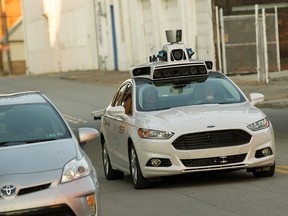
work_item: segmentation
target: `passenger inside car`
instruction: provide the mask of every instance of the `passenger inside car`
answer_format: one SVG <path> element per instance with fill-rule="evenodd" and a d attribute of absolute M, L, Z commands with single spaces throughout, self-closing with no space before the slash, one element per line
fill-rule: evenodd
<path fill-rule="evenodd" d="M 158 92 L 156 88 L 152 85 L 148 84 L 150 85 L 145 86 L 143 92 L 142 91 L 142 96 L 143 100 L 142 105 L 143 110 L 154 110 L 156 106 L 158 99 Z"/>
<path fill-rule="evenodd" d="M 220 95 L 222 92 L 222 87 L 218 85 L 216 87 L 214 82 L 212 81 L 206 81 L 206 82 L 198 84 L 194 87 L 194 97 L 197 102 L 198 100 L 198 103 L 220 103 L 224 102 L 222 97 Z M 219 92 L 220 90 L 221 92 L 221 93 Z"/>
<path fill-rule="evenodd" d="M 214 87 L 210 85 L 211 86 L 206 86 L 204 90 L 204 96 L 207 101 L 213 101 L 215 98 L 215 89 Z"/>
<path fill-rule="evenodd" d="M 130 115 L 132 115 L 132 93 L 131 91 L 127 94 L 126 94 L 123 100 L 123 105 L 125 109 L 125 114 Z"/>

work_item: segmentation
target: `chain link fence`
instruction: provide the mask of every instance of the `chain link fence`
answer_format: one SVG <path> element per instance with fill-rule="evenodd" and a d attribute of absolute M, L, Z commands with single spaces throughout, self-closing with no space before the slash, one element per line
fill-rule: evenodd
<path fill-rule="evenodd" d="M 280 71 L 280 61 L 278 31 L 277 9 L 275 9 L 275 13 L 266 14 L 264 9 L 262 13 L 258 13 L 258 9 L 255 7 L 255 14 L 249 15 L 223 16 L 223 12 L 222 9 L 219 10 L 219 17 L 217 17 L 218 53 L 220 70 L 229 75 L 233 74 L 256 73 L 268 71 Z M 217 12 L 215 16 L 218 16 Z"/>

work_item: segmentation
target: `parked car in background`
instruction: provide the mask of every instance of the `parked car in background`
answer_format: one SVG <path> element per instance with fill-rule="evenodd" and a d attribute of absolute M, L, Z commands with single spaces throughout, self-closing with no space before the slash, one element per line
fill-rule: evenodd
<path fill-rule="evenodd" d="M 244 169 L 253 173 L 255 177 L 266 177 L 273 176 L 275 171 L 275 144 L 273 128 L 268 118 L 255 104 L 264 100 L 264 95 L 257 93 L 252 93 L 249 100 L 230 78 L 221 73 L 211 71 L 213 63 L 205 61 L 192 59 L 193 51 L 177 41 L 173 40 L 170 44 L 165 45 L 158 55 L 150 58 L 152 62 L 135 67 L 130 70 L 131 78 L 122 83 L 108 107 L 104 109 L 92 112 L 94 119 L 101 119 L 101 136 L 103 165 L 106 178 L 110 180 L 122 178 L 125 172 L 131 174 L 135 189 L 147 187 L 150 179 L 166 176 L 197 172 L 237 170 Z M 177 32 L 176 39 L 182 36 Z"/>
<path fill-rule="evenodd" d="M 91 216 L 100 215 L 99 185 L 96 172 L 90 160 L 79 145 L 93 140 L 97 138 L 99 133 L 96 129 L 90 128 L 78 128 L 78 139 L 58 110 L 46 96 L 36 91 L 0 95 L 0 215 L 50 215 L 67 215 Z"/>

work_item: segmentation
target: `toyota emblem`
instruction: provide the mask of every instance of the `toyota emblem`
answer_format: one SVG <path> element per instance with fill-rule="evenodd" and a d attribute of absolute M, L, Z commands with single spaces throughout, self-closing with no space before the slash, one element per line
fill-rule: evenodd
<path fill-rule="evenodd" d="M 4 198 L 8 198 L 6 199 L 13 198 L 15 195 L 16 197 L 17 191 L 17 190 L 16 186 L 9 184 L 5 185 L 0 188 L 0 195 Z"/>

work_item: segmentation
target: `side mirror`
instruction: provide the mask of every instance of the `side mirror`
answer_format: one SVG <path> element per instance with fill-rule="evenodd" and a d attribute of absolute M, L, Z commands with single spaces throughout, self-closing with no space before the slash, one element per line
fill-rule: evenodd
<path fill-rule="evenodd" d="M 106 110 L 107 109 L 100 109 L 102 110 L 94 111 L 90 114 L 93 116 L 94 120 L 100 120 L 101 118 L 104 114 Z"/>
<path fill-rule="evenodd" d="M 91 141 L 96 140 L 97 137 L 99 137 L 99 131 L 93 128 L 82 127 L 84 128 L 79 128 L 78 131 L 79 141 L 80 145 L 84 145 L 86 143 Z"/>
<path fill-rule="evenodd" d="M 250 101 L 252 105 L 255 105 L 256 104 L 264 101 L 264 95 L 260 93 L 251 93 L 250 96 Z"/>
<path fill-rule="evenodd" d="M 117 116 L 123 119 L 127 118 L 127 115 L 125 113 L 125 108 L 122 106 L 113 106 L 115 107 L 110 107 L 107 112 L 108 112 L 108 114 L 113 116 L 117 117 Z"/>

